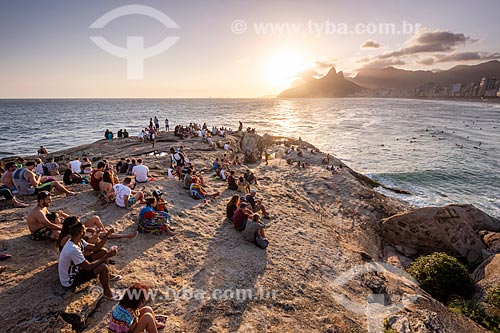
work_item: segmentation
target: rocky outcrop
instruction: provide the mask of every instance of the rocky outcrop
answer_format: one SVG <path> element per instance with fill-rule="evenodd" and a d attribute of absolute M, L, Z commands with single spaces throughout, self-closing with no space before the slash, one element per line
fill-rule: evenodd
<path fill-rule="evenodd" d="M 479 234 L 481 230 L 500 231 L 500 222 L 472 205 L 449 205 L 444 207 L 427 207 L 395 215 L 381 221 L 382 235 L 386 243 L 393 246 L 404 255 L 410 257 L 438 252 L 445 252 L 453 256 L 466 259 L 470 263 L 474 263 L 482 258 L 482 252 L 487 249 Z"/>
<path fill-rule="evenodd" d="M 500 253 L 492 256 L 486 260 L 480 265 L 476 268 L 472 275 L 475 282 L 476 282 L 477 286 L 475 294 L 475 299 L 483 300 L 485 296 L 488 289 L 492 287 L 500 285 Z"/>
<path fill-rule="evenodd" d="M 261 158 L 265 146 L 265 142 L 263 138 L 257 134 L 250 132 L 245 132 L 241 140 L 240 146 L 241 150 L 244 155 L 244 163 L 253 164 L 258 162 Z"/>

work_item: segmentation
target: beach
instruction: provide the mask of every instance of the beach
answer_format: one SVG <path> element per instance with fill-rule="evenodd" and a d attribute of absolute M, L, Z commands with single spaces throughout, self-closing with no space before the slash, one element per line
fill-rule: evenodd
<path fill-rule="evenodd" d="M 160 188 L 164 193 L 176 232 L 175 236 L 140 234 L 133 239 L 109 240 L 106 246 L 117 245 L 119 249 L 112 271 L 123 275 L 123 279 L 112 284 L 113 289 L 123 290 L 135 282 L 143 283 L 161 295 L 149 302 L 156 312 L 168 316 L 166 331 L 173 332 L 332 332 L 367 331 L 367 317 L 344 305 L 335 296 L 344 295 L 362 305 L 371 289 L 363 274 L 339 284 L 337 278 L 354 267 L 362 267 L 368 261 L 383 261 L 389 258 L 380 231 L 379 220 L 413 208 L 405 202 L 385 196 L 374 190 L 370 179 L 353 171 L 341 161 L 329 156 L 329 163 L 341 167 L 341 171 L 333 174 L 322 162 L 328 156 L 307 143 L 295 140 L 265 136 L 266 147 L 273 157 L 267 166 L 263 161 L 235 168 L 238 174 L 247 168 L 253 170 L 258 180 L 257 191 L 271 215 L 266 231 L 270 246 L 263 250 L 244 240 L 225 217 L 226 204 L 234 192 L 227 189 L 227 183 L 213 177 L 211 163 L 225 152 L 222 148 L 211 148 L 199 138 L 180 139 L 164 132 L 159 134 L 154 150 L 149 143 L 140 143 L 136 138 L 104 140 L 50 154 L 62 160 L 83 156 L 105 158 L 114 164 L 122 157 L 142 157 L 155 180 L 145 184 L 145 192 Z M 60 286 L 57 276 L 58 251 L 50 241 L 32 242 L 24 219 L 29 209 L 8 208 L 0 212 L 0 244 L 2 250 L 14 256 L 4 263 L 9 267 L 1 274 L 0 303 L 9 305 L 0 315 L 4 332 L 71 332 L 71 326 L 60 318 L 60 314 L 74 296 Z M 54 196 L 50 210 L 61 210 L 83 217 L 99 215 L 106 227 L 112 227 L 118 232 L 134 232 L 137 228 L 137 215 L 142 205 L 137 205 L 127 210 L 103 202 L 88 185 L 71 185 L 72 190 L 79 192 L 77 196 Z M 205 177 L 208 192 L 221 191 L 220 196 L 207 202 L 192 199 L 179 181 L 165 177 L 169 156 L 152 155 L 152 151 L 163 152 L 182 144 L 189 159 Z M 432 311 L 451 332 L 482 332 L 481 328 L 465 317 L 453 313 L 423 292 L 422 297 L 405 309 L 409 317 Z M 90 317 L 85 332 L 104 332 L 108 324 L 110 313 L 115 303 L 103 299 Z M 242 157 L 242 140 L 261 140 L 260 135 L 240 132 L 225 138 L 215 138 L 218 143 L 230 142 L 235 155 Z M 390 298 L 408 288 L 402 278 L 394 277 L 383 282 Z M 254 296 L 237 299 L 236 294 L 242 290 L 251 290 Z M 302 156 L 279 142 L 302 148 Z M 298 162 L 304 163 L 305 168 L 297 167 Z M 34 199 L 28 199 L 31 206 L 35 204 Z"/>

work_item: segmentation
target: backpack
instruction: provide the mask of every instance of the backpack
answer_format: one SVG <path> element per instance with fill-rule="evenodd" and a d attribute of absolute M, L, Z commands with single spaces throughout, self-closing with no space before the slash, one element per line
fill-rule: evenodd
<path fill-rule="evenodd" d="M 265 238 L 264 238 L 259 235 L 258 234 L 255 238 L 255 242 L 258 247 L 262 249 L 266 249 L 268 247 L 269 243 L 269 241 Z"/>

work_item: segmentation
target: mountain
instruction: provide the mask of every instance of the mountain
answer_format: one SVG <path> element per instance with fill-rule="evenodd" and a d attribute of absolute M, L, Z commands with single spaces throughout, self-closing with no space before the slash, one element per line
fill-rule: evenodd
<path fill-rule="evenodd" d="M 324 77 L 317 79 L 313 79 L 301 85 L 285 90 L 278 95 L 278 98 L 304 98 L 327 97 L 343 97 L 350 96 L 359 91 L 363 90 L 363 88 L 356 84 L 344 78 L 342 71 L 338 72 L 338 74 L 333 66 L 328 73 Z"/>
<path fill-rule="evenodd" d="M 399 69 L 392 67 L 388 67 L 381 69 L 362 69 L 351 81 L 363 87 L 372 89 L 379 88 L 386 89 L 390 88 L 407 89 L 411 89 L 431 82 L 445 86 L 455 83 L 462 83 L 479 82 L 482 77 L 494 77 L 500 80 L 500 61 L 494 60 L 475 65 L 461 65 L 450 68 L 450 69 L 437 72 L 427 71 L 412 71 Z"/>

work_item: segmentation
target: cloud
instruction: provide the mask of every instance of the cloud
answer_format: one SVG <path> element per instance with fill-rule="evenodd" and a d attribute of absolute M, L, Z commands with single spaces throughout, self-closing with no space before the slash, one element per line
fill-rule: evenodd
<path fill-rule="evenodd" d="M 422 60 L 417 60 L 416 63 L 419 64 L 429 66 L 433 64 L 434 64 L 435 60 L 433 57 L 427 57 L 429 58 L 420 59 Z"/>
<path fill-rule="evenodd" d="M 292 87 L 295 87 L 306 83 L 312 80 L 322 76 L 322 74 L 318 73 L 316 70 L 312 69 L 308 69 L 303 71 L 296 74 L 292 83 Z"/>
<path fill-rule="evenodd" d="M 369 69 L 378 68 L 384 68 L 390 66 L 399 66 L 407 64 L 403 61 L 403 60 L 395 58 L 392 58 L 388 59 L 377 59 L 370 62 L 369 62 L 362 67 L 364 69 L 371 68 Z"/>
<path fill-rule="evenodd" d="M 331 61 L 316 61 L 315 64 L 315 68 L 320 69 L 330 68 L 335 66 L 335 64 Z"/>
<path fill-rule="evenodd" d="M 360 47 L 361 49 L 372 48 L 379 48 L 383 45 L 382 44 L 372 40 L 366 40 Z"/>
<path fill-rule="evenodd" d="M 457 46 L 464 45 L 468 42 L 474 42 L 474 40 L 462 33 L 454 33 L 447 31 L 424 31 L 426 30 L 417 32 L 407 43 L 407 46 L 396 51 L 391 52 L 378 56 L 379 59 L 385 59 L 402 56 L 413 55 L 421 53 L 438 52 L 446 52 L 454 50 Z"/>
<path fill-rule="evenodd" d="M 500 59 L 500 53 L 480 52 L 455 52 L 448 54 L 444 55 L 440 54 L 437 54 L 432 57 L 425 58 L 420 60 L 417 60 L 416 63 L 424 65 L 429 66 L 435 63 L 454 62 L 460 62 L 480 60 L 485 60 Z"/>
<path fill-rule="evenodd" d="M 438 56 L 436 62 L 455 62 L 464 61 L 483 60 L 500 59 L 500 53 L 478 52 L 457 52 L 442 56 Z"/>

